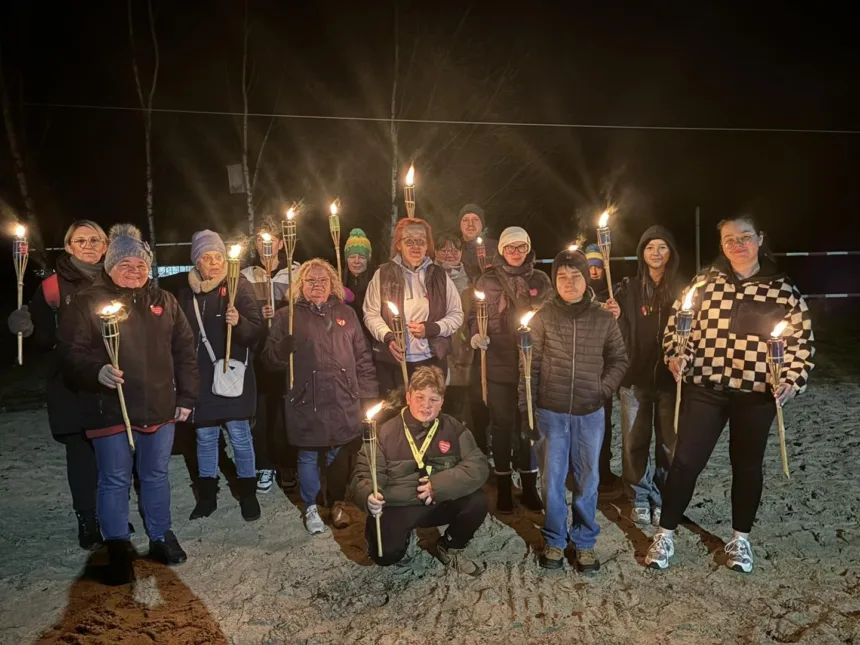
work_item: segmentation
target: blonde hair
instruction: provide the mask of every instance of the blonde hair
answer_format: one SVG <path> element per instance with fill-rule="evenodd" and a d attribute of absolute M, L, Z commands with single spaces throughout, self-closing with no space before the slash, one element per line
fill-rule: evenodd
<path fill-rule="evenodd" d="M 302 294 L 302 288 L 303 282 L 310 270 L 316 267 L 321 267 L 329 277 L 331 285 L 331 292 L 336 298 L 342 302 L 345 300 L 345 294 L 344 287 L 339 277 L 335 268 L 325 260 L 320 258 L 314 258 L 303 263 L 298 270 L 293 276 L 293 284 L 290 285 L 289 296 L 291 300 L 295 303 Z"/>
<path fill-rule="evenodd" d="M 73 234 L 78 228 L 87 227 L 96 231 L 104 244 L 108 245 L 108 238 L 102 227 L 97 223 L 91 220 L 82 219 L 74 221 L 67 230 L 64 237 L 64 246 L 70 246 Z"/>
<path fill-rule="evenodd" d="M 445 391 L 445 377 L 441 369 L 435 366 L 423 366 L 416 369 L 409 382 L 408 392 L 411 393 L 429 388 L 435 391 L 439 396 L 444 397 Z"/>

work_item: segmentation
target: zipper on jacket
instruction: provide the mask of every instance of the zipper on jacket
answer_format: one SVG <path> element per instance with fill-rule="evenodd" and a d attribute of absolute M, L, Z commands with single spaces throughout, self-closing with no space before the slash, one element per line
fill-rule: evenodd
<path fill-rule="evenodd" d="M 352 385 L 351 380 L 348 375 L 346 370 L 344 368 L 340 368 L 343 374 L 346 381 L 348 393 L 352 400 L 355 401 L 357 398 L 352 389 Z"/>
<path fill-rule="evenodd" d="M 662 305 L 658 310 L 658 328 L 656 339 L 658 346 L 658 358 L 662 353 L 662 344 L 661 331 L 664 327 L 662 325 Z M 659 357 L 657 362 L 654 364 L 652 385 L 656 390 L 657 384 L 657 376 L 659 364 Z"/>
<path fill-rule="evenodd" d="M 576 320 L 574 317 L 573 322 L 573 342 L 571 360 L 571 380 L 570 384 L 571 388 L 570 399 L 570 405 L 569 414 L 573 415 L 574 392 L 575 372 L 575 359 L 576 343 L 577 329 Z"/>
<path fill-rule="evenodd" d="M 312 399 L 313 409 L 315 413 L 317 410 L 315 392 L 316 394 L 316 370 L 312 370 Z"/>

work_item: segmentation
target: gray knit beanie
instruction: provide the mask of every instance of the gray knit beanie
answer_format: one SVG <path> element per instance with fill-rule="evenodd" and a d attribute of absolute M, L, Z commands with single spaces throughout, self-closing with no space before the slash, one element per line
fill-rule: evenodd
<path fill-rule="evenodd" d="M 219 234 L 208 229 L 194 233 L 192 237 L 191 254 L 192 263 L 196 266 L 198 259 L 204 254 L 208 252 L 219 252 L 226 259 L 227 255 L 226 248 Z"/>
<path fill-rule="evenodd" d="M 147 266 L 151 266 L 152 260 L 152 253 L 148 244 L 142 240 L 141 231 L 135 226 L 131 224 L 115 224 L 108 232 L 109 243 L 104 260 L 104 268 L 107 273 L 111 272 L 115 265 L 127 258 L 138 258 L 146 262 Z"/>

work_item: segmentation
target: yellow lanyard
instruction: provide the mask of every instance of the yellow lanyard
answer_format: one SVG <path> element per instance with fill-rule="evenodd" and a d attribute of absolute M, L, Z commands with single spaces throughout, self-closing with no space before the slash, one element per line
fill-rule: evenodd
<path fill-rule="evenodd" d="M 402 408 L 401 414 L 405 434 L 413 456 L 417 463 L 419 469 L 424 469 L 425 467 L 423 458 L 426 453 L 439 426 L 439 422 L 438 417 L 434 422 L 427 435 L 421 447 L 420 452 L 417 447 L 405 420 L 405 414 L 406 408 Z M 427 466 L 426 469 L 428 477 L 431 474 L 432 466 Z"/>

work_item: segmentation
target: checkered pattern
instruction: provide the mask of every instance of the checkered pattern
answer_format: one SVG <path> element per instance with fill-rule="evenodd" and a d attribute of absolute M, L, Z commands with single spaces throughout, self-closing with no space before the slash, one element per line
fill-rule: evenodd
<path fill-rule="evenodd" d="M 707 280 L 706 285 L 697 290 L 694 316 L 685 358 L 692 367 L 684 377 L 686 381 L 719 389 L 728 389 L 746 392 L 767 392 L 769 385 L 769 371 L 767 363 L 767 337 L 752 335 L 738 335 L 731 331 L 733 314 L 739 301 L 773 302 L 784 306 L 788 312 L 785 319 L 789 325 L 784 332 L 785 346 L 785 359 L 782 382 L 791 384 L 799 393 L 805 389 L 809 372 L 813 367 L 814 341 L 809 310 L 802 296 L 790 280 L 784 277 L 739 283 L 715 268 L 710 268 L 696 276 L 690 285 Z M 677 341 L 675 335 L 675 313 L 682 304 L 680 299 L 673 304 L 673 313 L 669 318 L 664 337 L 665 361 L 677 355 Z"/>

